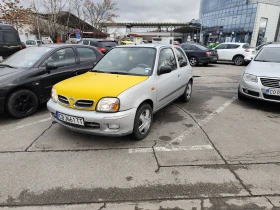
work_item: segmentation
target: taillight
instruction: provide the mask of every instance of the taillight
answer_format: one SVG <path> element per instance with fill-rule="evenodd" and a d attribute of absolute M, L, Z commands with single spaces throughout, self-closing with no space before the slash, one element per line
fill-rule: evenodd
<path fill-rule="evenodd" d="M 245 48 L 245 52 L 250 52 L 250 50 L 246 49 Z"/>
<path fill-rule="evenodd" d="M 20 50 L 24 49 L 23 48 L 22 44 L 21 46 L 20 44 Z"/>
<path fill-rule="evenodd" d="M 103 53 L 107 51 L 106 50 L 105 48 L 98 48 L 99 51 Z"/>
<path fill-rule="evenodd" d="M 206 55 L 210 55 L 212 53 L 210 52 L 206 52 Z"/>

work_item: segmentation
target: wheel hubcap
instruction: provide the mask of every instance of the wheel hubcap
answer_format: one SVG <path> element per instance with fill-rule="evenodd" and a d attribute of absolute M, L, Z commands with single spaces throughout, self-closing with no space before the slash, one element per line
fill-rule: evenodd
<path fill-rule="evenodd" d="M 29 95 L 22 95 L 18 97 L 15 101 L 15 106 L 14 106 L 17 111 L 22 114 L 26 114 L 30 113 L 33 109 L 35 105 L 33 100 L 32 99 Z"/>
<path fill-rule="evenodd" d="M 151 112 L 147 109 L 145 110 L 144 110 L 141 114 L 139 118 L 139 125 L 138 129 L 140 133 L 141 134 L 143 135 L 147 133 L 149 130 L 151 123 Z"/>
<path fill-rule="evenodd" d="M 197 61 L 196 62 L 196 58 L 191 58 L 190 61 L 191 65 L 196 65 Z"/>
<path fill-rule="evenodd" d="M 240 57 L 239 56 L 236 60 L 236 64 L 238 65 L 242 64 L 242 58 Z"/>

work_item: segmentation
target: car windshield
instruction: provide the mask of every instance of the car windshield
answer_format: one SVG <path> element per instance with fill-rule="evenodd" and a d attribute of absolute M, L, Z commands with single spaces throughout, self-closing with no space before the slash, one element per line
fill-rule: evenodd
<path fill-rule="evenodd" d="M 33 48 L 28 48 L 20 51 L 3 61 L 1 64 L 4 64 L 19 68 L 29 68 L 33 66 L 39 59 L 49 51 L 51 50 L 51 48 L 45 47 L 35 47 L 37 48 L 31 47 Z"/>
<path fill-rule="evenodd" d="M 280 63 L 280 47 L 264 47 L 257 56 L 256 55 L 255 61 L 264 62 L 269 62 Z"/>
<path fill-rule="evenodd" d="M 99 71 L 107 73 L 125 74 L 130 75 L 134 75 L 149 76 L 152 74 L 154 66 L 156 54 L 156 48 L 134 47 L 127 47 L 119 48 L 121 47 L 112 49 L 109 53 L 104 56 L 100 62 L 96 65 L 92 71 Z"/>

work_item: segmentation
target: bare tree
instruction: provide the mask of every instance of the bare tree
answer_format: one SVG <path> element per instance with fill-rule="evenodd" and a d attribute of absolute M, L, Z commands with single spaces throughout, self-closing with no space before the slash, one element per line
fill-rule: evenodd
<path fill-rule="evenodd" d="M 98 30 L 102 31 L 102 24 L 105 23 L 111 23 L 115 21 L 113 20 L 119 16 L 115 13 L 118 9 L 116 6 L 117 6 L 117 3 L 112 1 L 113 0 L 101 0 L 101 2 L 97 3 L 95 3 L 90 0 L 85 0 L 84 9 L 85 14 L 86 18 L 90 23 L 92 26 Z"/>

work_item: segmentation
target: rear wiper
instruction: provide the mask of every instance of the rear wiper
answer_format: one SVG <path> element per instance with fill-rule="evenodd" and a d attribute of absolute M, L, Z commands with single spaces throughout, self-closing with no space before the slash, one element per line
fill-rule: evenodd
<path fill-rule="evenodd" d="M 0 64 L 0 66 L 5 67 L 17 69 L 16 67 L 11 66 L 7 64 Z"/>

